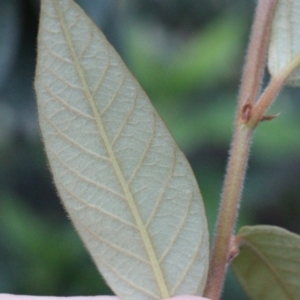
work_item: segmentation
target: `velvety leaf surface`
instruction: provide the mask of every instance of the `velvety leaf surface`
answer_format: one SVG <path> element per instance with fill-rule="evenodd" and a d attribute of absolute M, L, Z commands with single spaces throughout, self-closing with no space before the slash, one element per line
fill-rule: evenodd
<path fill-rule="evenodd" d="M 189 164 L 174 142 L 170 133 L 153 108 L 144 92 L 127 69 L 118 55 L 98 29 L 72 0 L 59 1 L 43 0 L 38 41 L 38 57 L 35 86 L 38 100 L 39 119 L 46 150 L 56 186 L 70 217 L 99 269 L 111 287 L 120 298 L 126 300 L 160 299 L 182 294 L 201 295 L 205 284 L 208 265 L 208 236 L 206 218 L 200 193 Z"/>
<path fill-rule="evenodd" d="M 276 299 L 285 300 L 293 300 L 300 299 L 300 236 L 279 227 L 271 226 L 261 226 L 248 226 L 241 228 L 238 234 L 241 244 L 240 253 L 233 262 L 232 266 L 238 279 L 252 300 L 272 300 Z"/>
<path fill-rule="evenodd" d="M 270 46 L 269 47 L 269 51 L 268 66 L 271 74 L 274 76 L 290 62 L 296 55 L 300 53 L 300 0 L 294 0 L 290 1 L 284 0 L 279 0 L 276 8 L 272 26 Z M 293 72 L 286 82 L 287 85 L 300 86 L 300 67 Z"/>

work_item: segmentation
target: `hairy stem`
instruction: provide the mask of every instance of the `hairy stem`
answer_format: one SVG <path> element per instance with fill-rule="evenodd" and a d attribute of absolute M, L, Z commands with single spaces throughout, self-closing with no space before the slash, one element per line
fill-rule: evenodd
<path fill-rule="evenodd" d="M 274 10 L 278 0 L 270 0 L 262 1 L 260 0 L 257 5 L 255 17 L 252 27 L 251 36 L 248 47 L 246 59 L 243 71 L 238 103 L 238 110 L 241 110 L 244 103 L 254 104 L 257 99 L 260 89 L 265 62 L 265 60 L 269 42 L 269 38 L 273 15 Z"/>
<path fill-rule="evenodd" d="M 245 125 L 248 120 L 246 107 L 251 108 L 257 99 L 262 78 L 267 48 L 269 41 L 270 30 L 274 9 L 278 0 L 259 0 L 257 7 L 254 21 L 243 74 L 237 109 L 234 134 L 231 146 L 230 155 L 223 190 L 220 209 L 216 228 L 216 232 L 208 276 L 207 284 L 205 289 L 204 296 L 213 300 L 219 300 L 223 286 L 224 277 L 226 272 L 230 242 L 236 222 L 237 215 L 248 159 L 252 132 L 252 128 Z"/>
<path fill-rule="evenodd" d="M 275 99 L 277 95 L 284 83 L 288 77 L 300 64 L 300 53 L 292 60 L 275 76 L 271 80 L 269 84 L 251 111 L 249 120 L 246 124 L 253 129 L 264 117 L 267 110 Z"/>

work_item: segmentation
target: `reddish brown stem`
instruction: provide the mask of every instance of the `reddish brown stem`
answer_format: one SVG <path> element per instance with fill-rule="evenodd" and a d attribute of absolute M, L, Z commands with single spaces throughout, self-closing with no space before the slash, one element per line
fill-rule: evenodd
<path fill-rule="evenodd" d="M 245 125 L 246 122 L 245 117 L 250 118 L 247 109 L 243 108 L 246 104 L 251 109 L 255 103 L 259 93 L 263 72 L 266 53 L 269 40 L 270 30 L 274 10 L 277 0 L 259 0 L 257 7 L 251 37 L 248 49 L 246 61 L 244 69 L 238 103 L 235 126 L 235 130 L 231 147 L 229 160 L 223 190 L 220 209 L 216 228 L 216 232 L 207 283 L 204 294 L 208 299 L 217 300 L 220 298 L 227 266 L 230 243 L 236 221 L 239 203 L 244 180 L 244 176 L 248 160 L 252 132 L 252 128 Z"/>
<path fill-rule="evenodd" d="M 292 59 L 277 75 L 272 78 L 269 84 L 253 108 L 250 114 L 249 120 L 247 121 L 247 125 L 252 128 L 253 128 L 261 121 L 276 117 L 277 116 L 264 116 L 267 110 L 275 99 L 280 90 L 284 84 L 289 75 L 299 66 L 300 62 L 300 53 Z"/>
<path fill-rule="evenodd" d="M 245 103 L 254 104 L 257 99 L 260 89 L 265 62 L 266 54 L 268 47 L 270 32 L 274 9 L 278 0 L 268 0 L 262 1 L 260 0 L 257 6 L 256 13 L 251 32 L 251 36 L 248 47 L 246 59 L 243 71 L 242 82 L 240 90 L 238 103 L 240 111 Z"/>

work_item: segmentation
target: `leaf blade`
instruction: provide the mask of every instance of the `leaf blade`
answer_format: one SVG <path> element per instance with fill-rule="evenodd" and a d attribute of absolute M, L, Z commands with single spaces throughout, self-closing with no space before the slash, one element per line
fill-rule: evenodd
<path fill-rule="evenodd" d="M 300 24 L 299 20 L 300 10 L 300 1 L 296 0 L 290 1 L 279 0 L 277 4 L 272 24 L 271 36 L 269 48 L 268 63 L 268 67 L 271 75 L 275 76 L 297 56 L 300 52 L 300 33 L 299 28 Z M 300 68 L 298 67 L 288 78 L 284 84 L 294 86 L 300 86 Z"/>
<path fill-rule="evenodd" d="M 251 299 L 268 300 L 272 299 L 293 300 L 299 299 L 300 293 L 299 281 L 300 271 L 300 262 L 299 258 L 300 250 L 300 237 L 297 235 L 279 227 L 258 225 L 260 226 L 245 226 L 239 231 L 238 236 L 241 240 L 241 252 L 233 262 L 232 266 L 235 273 L 240 282 Z"/>
<path fill-rule="evenodd" d="M 161 119 L 153 109 L 146 95 L 126 68 L 119 57 L 98 30 L 72 1 L 56 1 L 44 0 L 42 4 L 41 25 L 39 34 L 37 75 L 35 85 L 38 98 L 38 107 L 40 124 L 50 164 L 59 193 L 76 228 L 93 257 L 98 267 L 115 292 L 123 299 L 158 299 L 182 293 L 202 293 L 205 284 L 208 260 L 208 236 L 202 199 L 196 183 L 186 159 L 177 147 Z M 186 235 L 189 245 L 182 246 Z M 139 264 L 143 264 L 142 272 Z"/>

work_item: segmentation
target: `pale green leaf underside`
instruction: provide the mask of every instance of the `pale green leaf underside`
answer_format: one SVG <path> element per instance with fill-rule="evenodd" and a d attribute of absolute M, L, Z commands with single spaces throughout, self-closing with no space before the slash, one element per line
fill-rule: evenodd
<path fill-rule="evenodd" d="M 232 267 L 240 282 L 252 300 L 296 300 L 300 299 L 300 236 L 278 227 L 272 226 L 248 226 L 244 227 L 239 231 L 238 235 L 241 239 L 242 244 L 239 255 L 233 262 Z"/>
<path fill-rule="evenodd" d="M 274 76 L 280 72 L 296 55 L 300 53 L 300 0 L 279 0 L 275 12 L 273 20 L 269 50 L 268 65 L 271 75 Z M 300 68 L 297 68 L 289 77 L 285 84 L 296 86 L 300 86 Z"/>
<path fill-rule="evenodd" d="M 76 228 L 102 274 L 116 294 L 125 300 L 161 299 L 168 296 L 183 294 L 201 294 L 205 284 L 208 265 L 208 235 L 205 213 L 200 193 L 189 164 L 174 142 L 166 127 L 153 108 L 146 95 L 101 33 L 77 5 L 70 0 L 59 1 L 43 0 L 38 43 L 38 59 L 35 85 L 38 101 L 39 121 L 49 161 L 60 196 Z"/>

